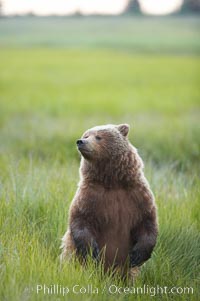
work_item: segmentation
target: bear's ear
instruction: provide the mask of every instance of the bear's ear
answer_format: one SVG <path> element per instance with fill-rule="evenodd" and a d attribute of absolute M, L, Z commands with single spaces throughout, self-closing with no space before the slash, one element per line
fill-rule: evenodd
<path fill-rule="evenodd" d="M 127 124 L 121 124 L 117 126 L 117 128 L 122 135 L 126 137 L 128 134 L 130 126 Z"/>

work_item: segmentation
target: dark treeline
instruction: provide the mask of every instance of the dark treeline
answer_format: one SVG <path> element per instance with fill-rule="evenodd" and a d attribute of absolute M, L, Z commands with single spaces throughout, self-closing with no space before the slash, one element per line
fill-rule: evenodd
<path fill-rule="evenodd" d="M 181 9 L 175 14 L 180 13 L 200 13 L 200 0 L 184 0 Z M 125 12 L 125 13 L 132 14 L 142 14 L 141 10 L 140 9 L 140 1 L 138 0 L 130 0 L 129 4 Z M 0 16 L 3 16 L 3 2 L 4 1 L 0 0 Z M 33 14 L 31 11 L 26 14 L 28 16 L 34 16 L 34 12 Z M 80 13 L 78 13 L 74 15 L 80 15 Z"/>
<path fill-rule="evenodd" d="M 187 12 L 185 11 L 198 12 L 199 14 L 200 10 L 200 0 L 184 0 L 184 2 L 182 6 L 182 9 L 180 10 Z"/>
<path fill-rule="evenodd" d="M 184 13 L 182 12 L 189 13 L 199 13 L 200 11 L 200 0 L 184 0 L 181 8 L 178 13 Z M 140 5 L 140 1 L 138 0 L 130 0 L 129 4 L 126 11 L 129 13 L 137 14 L 141 14 Z"/>

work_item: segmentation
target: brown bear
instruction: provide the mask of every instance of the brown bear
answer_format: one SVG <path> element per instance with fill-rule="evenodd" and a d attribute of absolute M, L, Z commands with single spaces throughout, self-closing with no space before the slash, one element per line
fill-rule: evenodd
<path fill-rule="evenodd" d="M 151 254 L 156 243 L 158 231 L 156 208 L 153 195 L 146 179 L 143 173 L 143 163 L 135 147 L 132 146 L 128 139 L 129 125 L 125 124 L 113 125 L 98 126 L 88 130 L 84 133 L 81 139 L 77 140 L 77 147 L 82 156 L 80 168 L 80 181 L 69 211 L 69 227 L 62 240 L 62 249 L 61 260 L 74 254 L 85 261 L 89 253 L 97 261 L 103 257 L 104 266 L 106 270 L 112 267 L 124 272 L 129 268 L 137 268 L 150 258 Z"/>

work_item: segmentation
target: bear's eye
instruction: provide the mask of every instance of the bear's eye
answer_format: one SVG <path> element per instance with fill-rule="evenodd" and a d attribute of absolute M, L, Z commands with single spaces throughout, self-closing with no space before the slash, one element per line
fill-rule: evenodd
<path fill-rule="evenodd" d="M 86 135 L 82 138 L 86 139 L 90 136 L 88 135 Z"/>
<path fill-rule="evenodd" d="M 96 140 L 101 140 L 102 138 L 101 137 L 97 135 L 96 137 L 95 135 Z"/>

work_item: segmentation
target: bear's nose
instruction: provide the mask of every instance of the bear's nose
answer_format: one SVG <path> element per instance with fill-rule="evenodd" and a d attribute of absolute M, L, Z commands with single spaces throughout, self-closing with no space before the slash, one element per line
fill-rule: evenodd
<path fill-rule="evenodd" d="M 83 140 L 80 139 L 76 141 L 77 146 L 79 146 L 83 144 Z"/>

